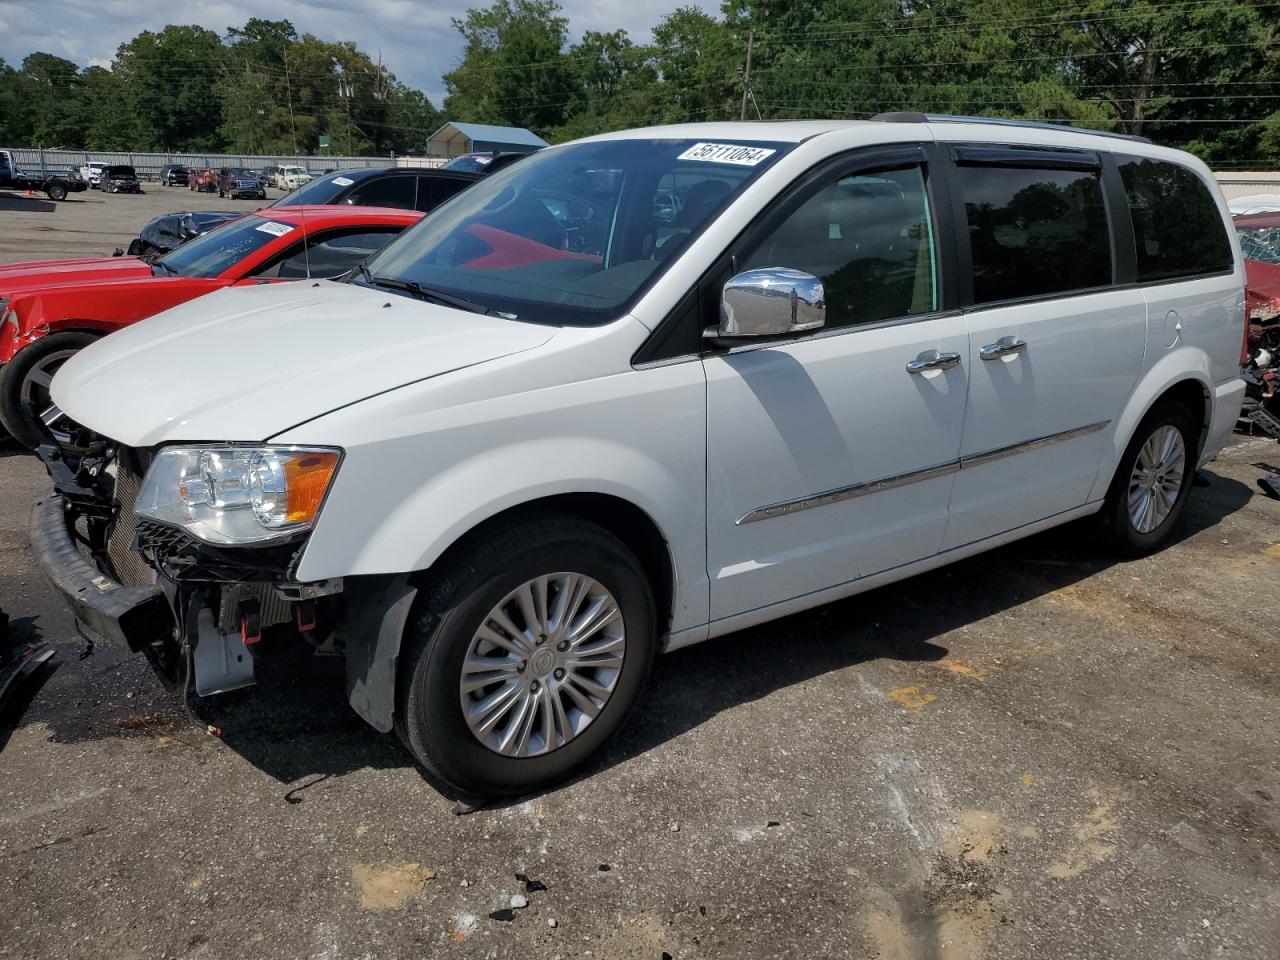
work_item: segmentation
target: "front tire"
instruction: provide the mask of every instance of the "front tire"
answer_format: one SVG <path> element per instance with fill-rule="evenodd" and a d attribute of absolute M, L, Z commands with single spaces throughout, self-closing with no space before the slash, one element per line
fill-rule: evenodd
<path fill-rule="evenodd" d="M 654 600 L 649 583 L 635 555 L 611 533 L 575 516 L 513 522 L 460 550 L 441 579 L 430 587 L 415 622 L 406 630 L 396 721 L 401 739 L 426 770 L 462 792 L 487 796 L 521 794 L 560 780 L 591 757 L 620 726 L 638 698 L 650 670 L 656 645 Z"/>
<path fill-rule="evenodd" d="M 50 405 L 49 386 L 53 376 L 63 363 L 77 352 L 99 338 L 94 334 L 76 331 L 50 333 L 17 352 L 13 360 L 0 368 L 0 421 L 13 437 L 33 449 L 52 439 L 61 439 L 57 433 L 50 433 L 40 421 L 40 414 Z"/>
<path fill-rule="evenodd" d="M 1167 544 L 1182 515 L 1195 473 L 1198 432 L 1194 418 L 1184 404 L 1166 400 L 1152 409 L 1140 423 L 1119 463 L 1099 517 L 1103 534 L 1109 548 L 1120 555 L 1134 557 L 1154 552 Z"/>

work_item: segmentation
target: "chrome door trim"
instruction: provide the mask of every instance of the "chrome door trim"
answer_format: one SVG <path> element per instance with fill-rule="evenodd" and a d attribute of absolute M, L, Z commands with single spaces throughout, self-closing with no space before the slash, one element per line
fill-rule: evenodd
<path fill-rule="evenodd" d="M 960 458 L 961 469 L 977 466 L 1045 447 L 1100 431 L 1110 424 L 1110 419 L 1099 422 L 981 453 Z"/>
<path fill-rule="evenodd" d="M 817 494 L 755 508 L 738 519 L 734 525 L 742 525 L 776 517 L 788 515 L 911 484 L 954 474 L 963 469 L 974 467 L 1090 434 L 1105 429 L 1112 421 L 1106 420 L 966 457 L 928 468 L 833 489 Z"/>
<path fill-rule="evenodd" d="M 750 511 L 737 521 L 735 525 L 742 525 L 774 517 L 786 515 L 859 497 L 958 472 L 960 468 L 960 461 L 952 461 L 944 464 L 907 473 L 830 490 L 819 494 L 764 506 Z"/>

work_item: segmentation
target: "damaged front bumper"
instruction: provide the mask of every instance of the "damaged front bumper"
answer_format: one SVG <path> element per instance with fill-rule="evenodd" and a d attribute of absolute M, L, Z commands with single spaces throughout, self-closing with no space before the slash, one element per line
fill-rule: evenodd
<path fill-rule="evenodd" d="M 44 574 L 70 608 L 77 621 L 84 629 L 100 638 L 127 644 L 132 651 L 141 652 L 154 643 L 163 642 L 173 634 L 174 621 L 168 602 L 159 587 L 127 587 L 106 576 L 89 560 L 82 555 L 72 536 L 68 502 L 63 495 L 55 493 L 37 501 L 31 515 L 31 547 Z"/>
<path fill-rule="evenodd" d="M 418 591 L 412 574 L 370 575 L 301 584 L 292 577 L 306 540 L 302 537 L 279 546 L 229 549 L 198 542 L 179 529 L 135 515 L 133 503 L 151 454 L 72 433 L 76 450 L 45 447 L 38 452 L 53 481 L 54 492 L 38 500 L 32 512 L 31 543 L 40 566 L 87 633 L 145 654 L 162 680 L 173 688 L 191 683 L 201 697 L 255 683 L 254 660 L 268 650 L 300 640 L 314 652 L 343 656 L 346 666 L 348 699 L 355 711 L 381 732 L 391 730 L 395 706 L 400 645 Z"/>

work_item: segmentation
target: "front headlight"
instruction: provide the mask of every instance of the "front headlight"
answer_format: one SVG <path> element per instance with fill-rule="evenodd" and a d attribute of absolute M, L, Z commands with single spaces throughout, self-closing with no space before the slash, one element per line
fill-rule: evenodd
<path fill-rule="evenodd" d="M 341 458 L 340 449 L 272 446 L 209 446 L 162 448 L 148 470 L 135 506 L 136 514 L 180 526 L 197 538 L 213 544 L 253 544 L 275 540 L 309 528 L 317 516 Z"/>

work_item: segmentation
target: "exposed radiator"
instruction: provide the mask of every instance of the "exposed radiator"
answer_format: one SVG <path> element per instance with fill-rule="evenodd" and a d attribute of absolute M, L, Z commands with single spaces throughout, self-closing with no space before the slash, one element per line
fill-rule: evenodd
<path fill-rule="evenodd" d="M 134 539 L 137 521 L 134 510 L 140 486 L 140 478 L 117 460 L 117 471 L 115 481 L 115 497 L 118 507 L 117 515 L 107 540 L 107 554 L 118 579 L 126 586 L 146 586 L 156 583 L 157 574 L 132 547 Z"/>
<path fill-rule="evenodd" d="M 119 508 L 107 542 L 107 554 L 117 578 L 125 586 L 146 586 L 156 583 L 157 573 L 133 547 L 139 520 L 134 511 L 140 487 L 140 477 L 118 461 L 114 495 Z M 222 587 L 218 623 L 230 623 L 237 612 L 232 608 L 240 596 L 256 597 L 259 601 L 261 626 L 266 627 L 290 621 L 293 615 L 290 602 L 281 598 L 269 583 L 250 583 L 237 586 Z"/>

